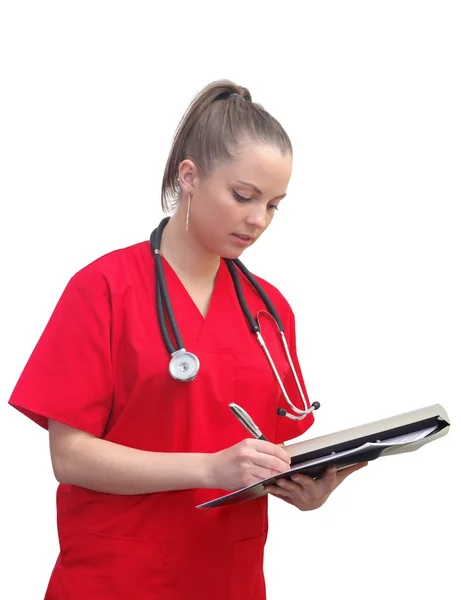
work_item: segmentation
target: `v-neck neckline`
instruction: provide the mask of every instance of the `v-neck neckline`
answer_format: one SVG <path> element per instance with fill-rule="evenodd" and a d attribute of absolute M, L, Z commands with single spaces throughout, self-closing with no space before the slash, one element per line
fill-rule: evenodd
<path fill-rule="evenodd" d="M 223 272 L 225 267 L 224 260 L 221 258 L 214 281 L 211 295 L 207 310 L 204 316 L 179 276 L 164 256 L 162 256 L 162 260 L 164 269 L 168 274 L 170 280 L 173 285 L 175 293 L 179 291 L 179 296 L 188 299 L 180 302 L 180 298 L 170 298 L 172 302 L 178 303 L 178 305 L 182 305 L 184 301 L 187 302 L 187 310 L 190 317 L 190 310 L 203 327 L 212 315 L 219 300 L 219 295 L 222 282 L 224 276 Z"/>
<path fill-rule="evenodd" d="M 212 293 L 206 315 L 202 314 L 176 272 L 162 255 L 162 260 L 168 293 L 176 322 L 186 349 L 193 352 L 208 351 L 214 351 L 218 348 L 229 350 L 229 341 L 228 336 L 223 336 L 223 327 L 226 327 L 225 323 L 234 318 L 237 310 L 240 316 L 236 318 L 244 320 L 244 316 L 240 309 L 235 291 L 235 287 L 225 259 L 221 256 L 215 279 Z M 167 326 L 169 330 L 171 339 L 173 340 L 171 328 L 167 317 Z"/>

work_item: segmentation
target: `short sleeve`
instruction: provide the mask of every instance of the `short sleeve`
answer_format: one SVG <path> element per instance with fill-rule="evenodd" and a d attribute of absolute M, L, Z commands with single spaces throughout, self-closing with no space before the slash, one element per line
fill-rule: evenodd
<path fill-rule="evenodd" d="M 87 281 L 78 273 L 70 280 L 60 298 L 9 399 L 9 404 L 46 429 L 50 418 L 100 437 L 103 433 L 110 411 L 113 393 L 110 344 L 111 312 L 108 293 L 102 293 L 104 288 L 102 275 Z"/>
<path fill-rule="evenodd" d="M 278 444 L 295 438 L 306 432 L 312 425 L 314 421 L 313 413 L 309 413 L 304 419 L 297 421 L 285 416 L 277 416 L 274 443 Z M 311 406 L 302 372 L 300 366 L 297 351 L 295 318 L 293 313 L 290 308 L 289 330 L 285 332 L 294 368 L 307 403 L 308 407 Z M 296 381 L 290 369 L 284 379 L 284 386 L 291 401 L 296 407 L 301 409 L 303 406 Z M 288 405 L 282 393 L 281 392 L 279 400 L 279 407 L 283 408 L 292 414 L 296 414 Z"/>

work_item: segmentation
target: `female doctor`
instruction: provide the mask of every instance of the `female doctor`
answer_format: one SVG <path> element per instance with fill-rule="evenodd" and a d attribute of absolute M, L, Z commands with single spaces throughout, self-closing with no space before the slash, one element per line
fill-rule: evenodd
<path fill-rule="evenodd" d="M 57 480 L 57 520 L 60 550 L 45 596 L 46 600 L 264 600 L 263 552 L 267 534 L 267 495 L 244 503 L 202 511 L 196 505 L 288 469 L 290 461 L 282 442 L 300 436 L 314 421 L 296 354 L 294 316 L 287 301 L 276 288 L 259 278 L 252 282 L 233 262 L 266 231 L 286 193 L 292 169 L 292 146 L 281 125 L 251 98 L 249 91 L 227 80 L 209 84 L 195 97 L 179 125 L 165 169 L 162 190 L 162 207 L 172 215 L 161 222 L 148 240 L 107 254 L 81 269 L 70 279 L 12 393 L 10 404 L 49 431 L 52 467 Z M 319 481 L 300 474 L 267 490 L 303 511 L 318 508 L 347 476 L 362 465 L 336 472 L 330 470 Z M 250 415 L 267 439 L 251 437 L 230 409 L 235 402 Z M 278 380 L 252 325 L 261 331 L 278 374 Z M 280 319 L 292 361 L 290 366 L 275 319 Z M 271 303 L 264 303 L 264 291 Z"/>

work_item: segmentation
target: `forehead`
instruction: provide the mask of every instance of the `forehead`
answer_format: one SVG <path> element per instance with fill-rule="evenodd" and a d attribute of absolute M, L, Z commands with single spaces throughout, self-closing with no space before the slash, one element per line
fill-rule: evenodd
<path fill-rule="evenodd" d="M 220 165 L 216 167 L 215 172 L 216 176 L 234 180 L 250 182 L 259 187 L 264 191 L 275 191 L 281 194 L 285 193 L 291 175 L 292 167 L 292 158 L 290 153 L 283 154 L 278 148 L 271 145 L 267 145 L 255 143 L 247 143 L 239 148 L 232 161 Z"/>

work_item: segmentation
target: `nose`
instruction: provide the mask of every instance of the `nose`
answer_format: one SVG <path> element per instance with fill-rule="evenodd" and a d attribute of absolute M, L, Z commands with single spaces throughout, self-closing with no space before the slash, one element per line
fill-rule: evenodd
<path fill-rule="evenodd" d="M 255 203 L 247 215 L 246 221 L 249 226 L 255 229 L 264 230 L 267 224 L 267 210 L 265 205 L 258 205 Z"/>

